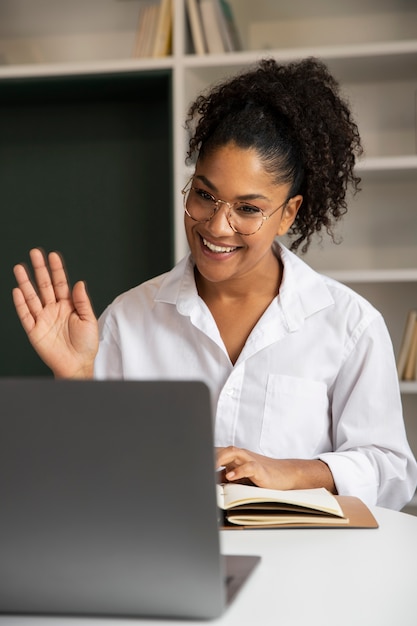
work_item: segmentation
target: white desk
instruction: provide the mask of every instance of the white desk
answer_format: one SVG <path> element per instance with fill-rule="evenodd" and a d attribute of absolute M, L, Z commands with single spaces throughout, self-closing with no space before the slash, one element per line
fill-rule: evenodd
<path fill-rule="evenodd" d="M 243 590 L 221 619 L 211 622 L 108 619 L 90 619 L 27 617 L 0 617 L 0 626 L 192 626 L 212 623 L 218 626 L 397 626 L 417 626 L 417 517 L 379 508 L 373 511 L 380 525 L 378 530 L 333 529 L 321 530 L 223 531 L 221 539 L 224 553 L 259 554 L 263 559 Z"/>

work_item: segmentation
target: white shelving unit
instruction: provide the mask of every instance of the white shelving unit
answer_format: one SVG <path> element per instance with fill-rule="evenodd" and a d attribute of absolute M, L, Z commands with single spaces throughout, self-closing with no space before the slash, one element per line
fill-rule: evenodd
<path fill-rule="evenodd" d="M 285 62 L 311 56 L 321 57 L 340 81 L 344 93 L 351 103 L 363 140 L 366 155 L 356 168 L 362 179 L 362 193 L 350 200 L 348 213 L 340 228 L 343 243 L 337 246 L 325 239 L 313 246 L 305 258 L 312 266 L 347 283 L 374 302 L 385 316 L 392 335 L 394 347 L 398 351 L 408 309 L 417 306 L 417 7 L 415 0 L 352 0 L 345 2 L 330 0 L 292 0 L 277 2 L 270 0 L 230 0 L 244 48 L 241 52 L 218 55 L 195 55 L 192 50 L 185 10 L 185 0 L 174 0 L 173 55 L 162 59 L 131 59 L 140 0 L 74 0 L 70 3 L 60 0 L 14 0 L 0 7 L 0 79 L 22 76 L 169 69 L 172 73 L 173 180 L 175 247 L 177 260 L 187 251 L 183 227 L 183 214 L 180 190 L 187 176 L 185 165 L 186 140 L 183 124 L 188 105 L 198 92 L 219 79 L 237 71 L 265 56 L 272 56 Z M 417 454 L 417 383 L 401 383 L 407 428 L 412 446 Z"/>

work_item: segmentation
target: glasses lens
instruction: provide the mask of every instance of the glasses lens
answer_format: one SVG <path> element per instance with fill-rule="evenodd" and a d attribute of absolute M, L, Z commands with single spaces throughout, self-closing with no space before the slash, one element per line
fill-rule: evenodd
<path fill-rule="evenodd" d="M 226 213 L 229 224 L 234 231 L 240 234 L 245 235 L 253 234 L 261 228 L 263 221 L 263 214 L 261 210 L 255 206 L 243 203 L 238 203 L 230 207 L 225 203 L 218 201 L 210 194 L 204 190 L 191 186 L 183 192 L 185 210 L 190 217 L 196 221 L 201 222 L 209 221 L 220 207 L 222 203 L 227 206 Z"/>
<path fill-rule="evenodd" d="M 211 195 L 204 191 L 193 187 L 189 187 L 184 194 L 184 207 L 186 211 L 195 221 L 204 222 L 210 220 L 216 209 L 216 201 Z"/>
<path fill-rule="evenodd" d="M 253 234 L 261 228 L 263 221 L 263 214 L 261 210 L 254 206 L 242 203 L 232 206 L 229 215 L 229 222 L 235 231 L 241 234 L 248 235 Z"/>

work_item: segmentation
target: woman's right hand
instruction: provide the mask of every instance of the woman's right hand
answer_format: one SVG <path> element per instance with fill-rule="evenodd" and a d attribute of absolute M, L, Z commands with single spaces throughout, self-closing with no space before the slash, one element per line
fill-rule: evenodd
<path fill-rule="evenodd" d="M 15 266 L 13 271 L 18 285 L 13 291 L 13 300 L 19 318 L 32 345 L 40 357 L 52 371 L 56 378 L 92 378 L 94 361 L 98 348 L 98 325 L 84 282 L 77 282 L 71 291 L 61 257 L 57 252 L 51 252 L 46 259 L 41 250 L 35 248 L 29 252 L 34 274 L 35 286 L 31 281 L 25 267 L 21 263 Z"/>

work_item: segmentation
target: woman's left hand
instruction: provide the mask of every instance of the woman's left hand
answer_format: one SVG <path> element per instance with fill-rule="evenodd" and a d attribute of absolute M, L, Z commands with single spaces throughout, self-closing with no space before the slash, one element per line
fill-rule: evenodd
<path fill-rule="evenodd" d="M 240 448 L 231 446 L 223 448 L 217 448 L 217 467 L 225 467 L 223 474 L 226 481 L 235 482 L 250 482 L 259 487 L 283 490 L 324 487 L 333 493 L 337 493 L 332 474 L 328 466 L 323 462 L 319 460 L 289 459 L 274 459 Z"/>

